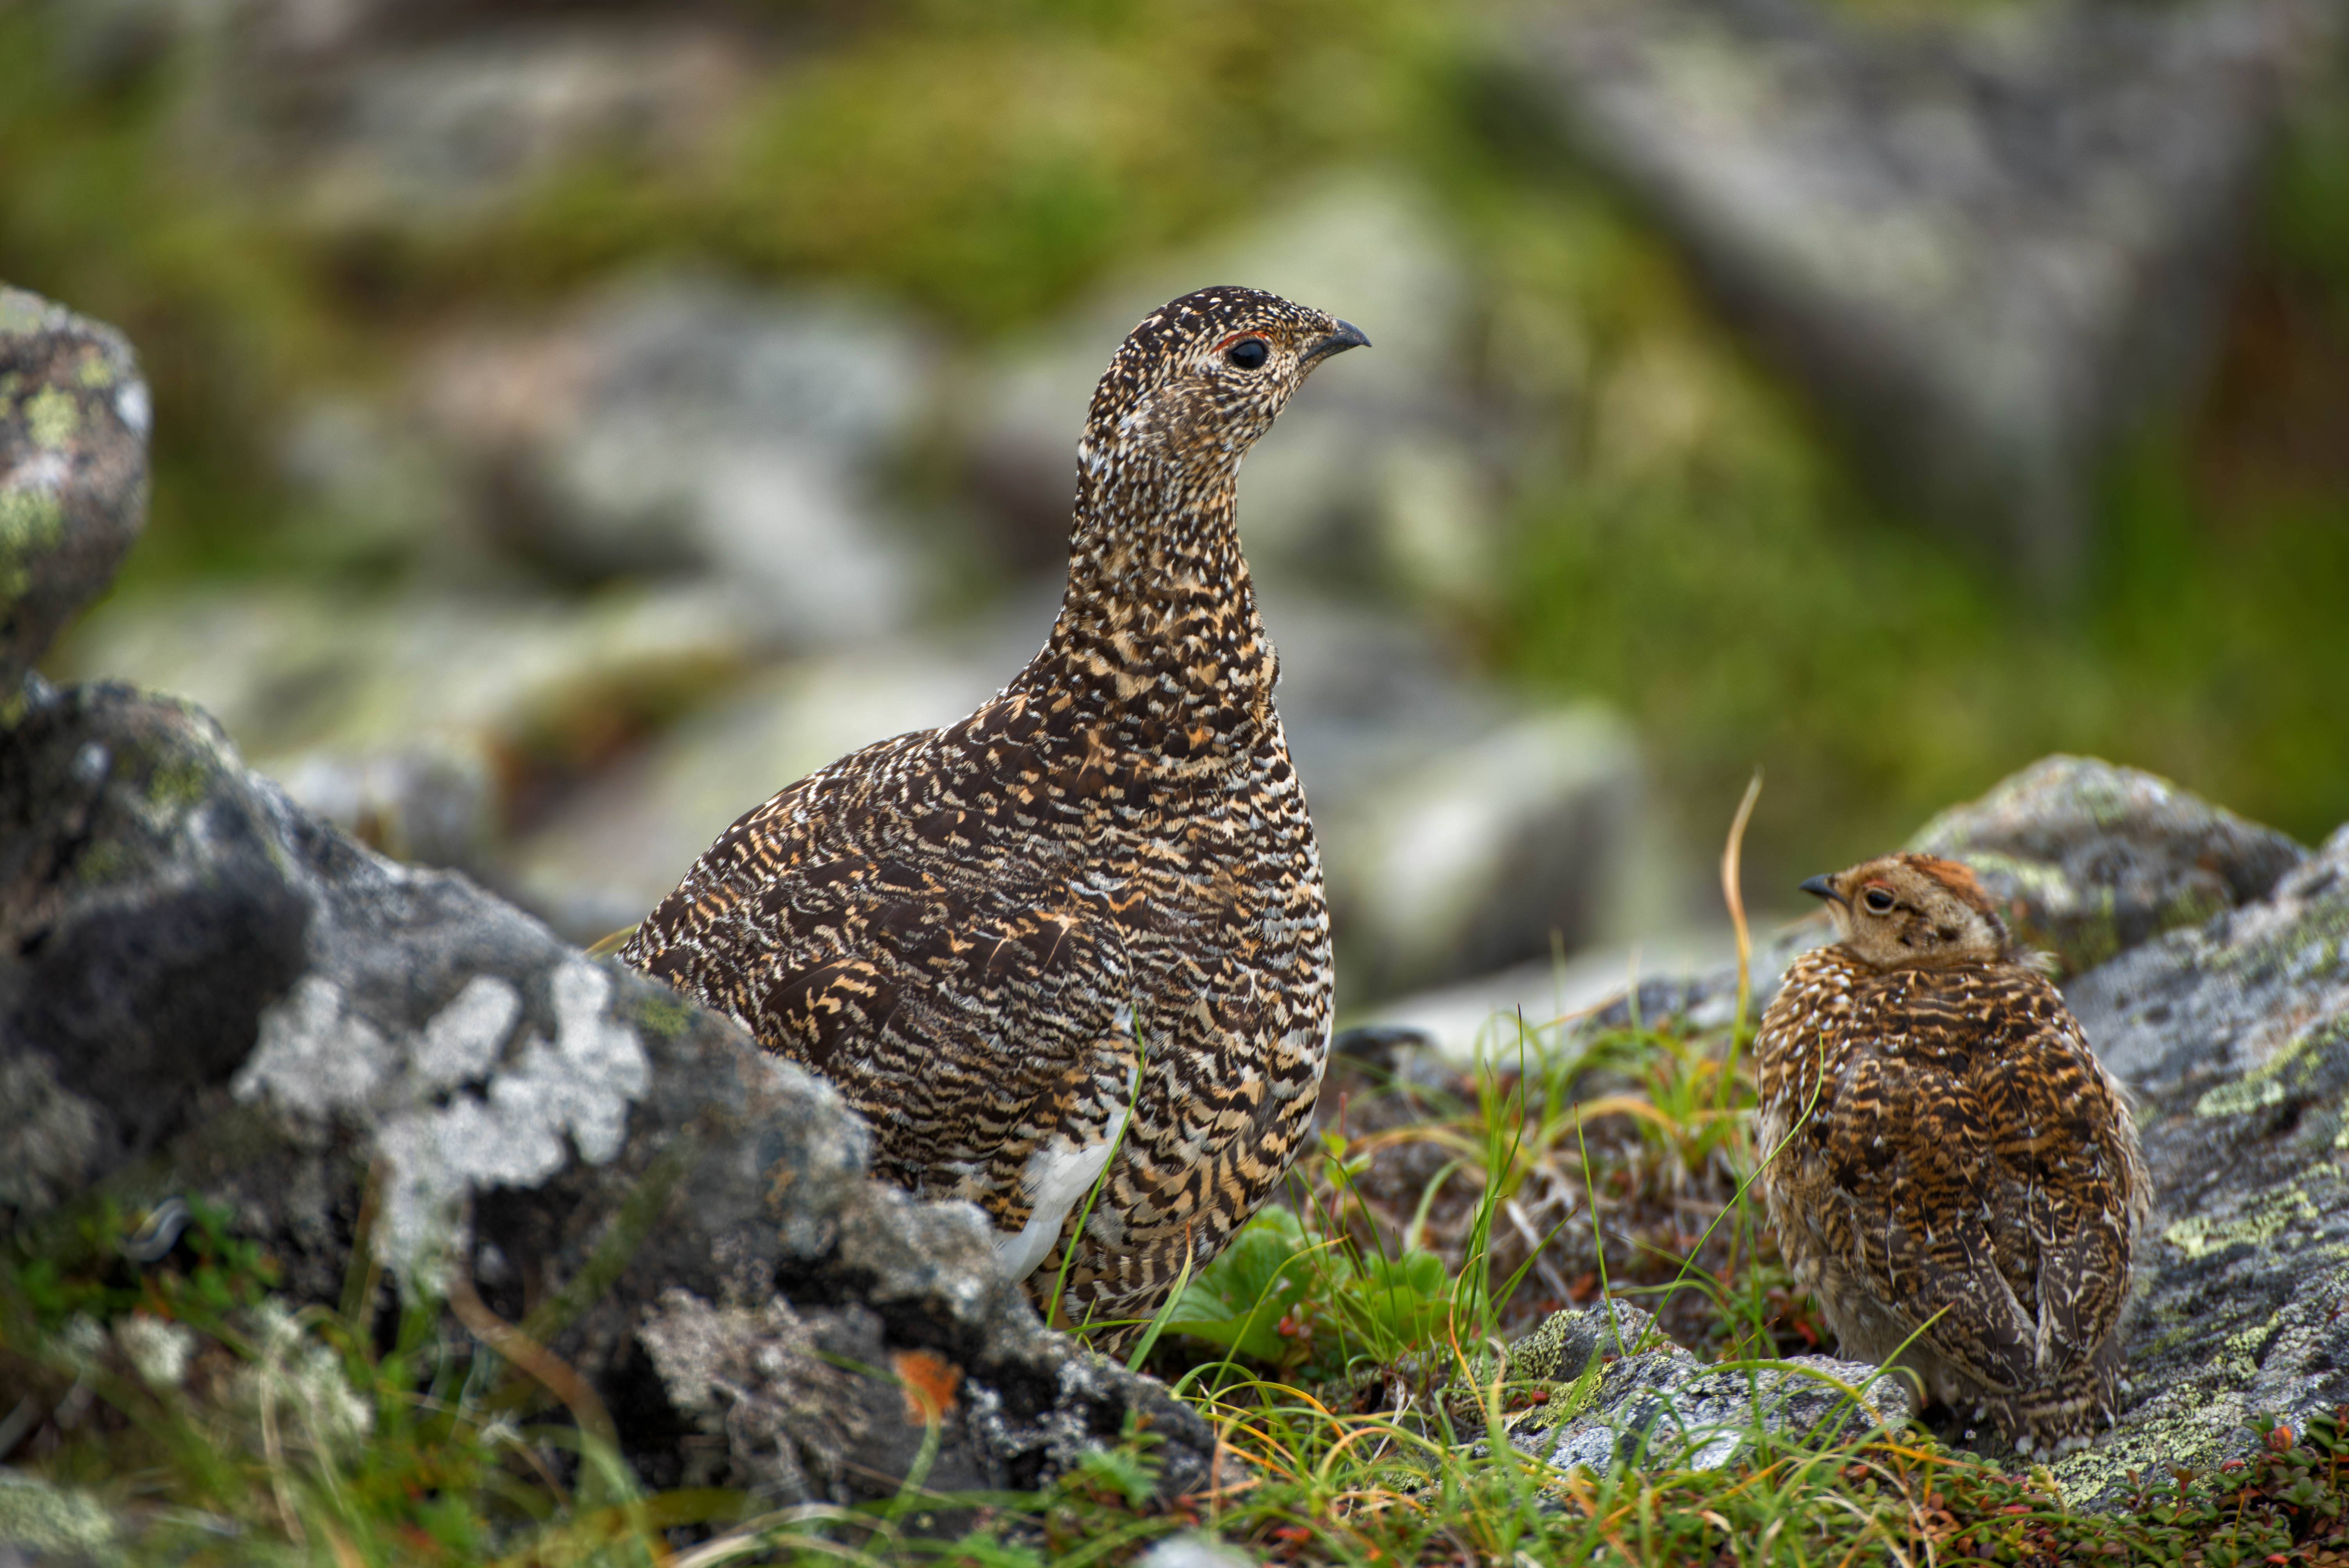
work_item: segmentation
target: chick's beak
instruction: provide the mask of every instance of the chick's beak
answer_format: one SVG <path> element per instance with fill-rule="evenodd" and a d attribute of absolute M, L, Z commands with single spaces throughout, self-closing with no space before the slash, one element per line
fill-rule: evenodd
<path fill-rule="evenodd" d="M 1824 900 L 1831 900 L 1848 907 L 1848 902 L 1835 887 L 1830 878 L 1824 874 L 1811 877 L 1799 884 L 1800 891 Z"/>
<path fill-rule="evenodd" d="M 1309 365 L 1320 359 L 1351 348 L 1371 346 L 1371 341 L 1360 328 L 1341 319 L 1337 322 L 1338 330 L 1312 344 L 1302 356 L 1302 362 Z"/>

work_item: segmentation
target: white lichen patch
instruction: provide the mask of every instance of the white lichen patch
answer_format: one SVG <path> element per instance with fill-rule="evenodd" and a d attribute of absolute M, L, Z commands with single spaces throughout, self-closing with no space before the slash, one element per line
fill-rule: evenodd
<path fill-rule="evenodd" d="M 158 1389 L 176 1388 L 182 1382 L 198 1345 L 198 1336 L 185 1326 L 141 1313 L 119 1320 L 113 1328 L 116 1346 L 142 1381 Z"/>
<path fill-rule="evenodd" d="M 380 1032 L 364 1019 L 346 1012 L 341 989 L 320 975 L 305 975 L 289 994 L 264 1012 L 256 1047 L 232 1081 L 232 1093 L 238 1100 L 250 1102 L 266 1095 L 288 1109 L 316 1118 L 367 1100 L 392 1067 L 390 1047 Z"/>
<path fill-rule="evenodd" d="M 465 1082 L 487 1078 L 522 1012 L 522 997 L 512 984 L 493 975 L 482 975 L 472 977 L 448 1006 L 427 1022 L 410 1067 L 419 1083 L 429 1088 L 452 1088 Z"/>
<path fill-rule="evenodd" d="M 591 964 L 574 958 L 554 973 L 551 987 L 557 1028 L 553 1042 L 531 1035 L 502 1070 L 490 1064 L 486 1094 L 460 1094 L 444 1106 L 419 1105 L 387 1120 L 377 1139 L 388 1168 L 378 1253 L 388 1265 L 409 1275 L 434 1269 L 454 1234 L 465 1193 L 481 1186 L 532 1187 L 563 1170 L 573 1150 L 592 1164 L 616 1158 L 624 1141 L 628 1107 L 649 1085 L 650 1065 L 634 1031 L 605 1015 L 611 978 Z M 487 1026 L 502 1016 L 502 1003 L 485 990 L 468 1002 L 464 993 L 432 1022 L 448 1018 L 447 1035 L 460 1043 L 433 1059 L 442 1067 L 469 1052 L 478 1056 Z M 500 1041 L 512 1025 L 509 1019 L 496 1032 Z"/>
<path fill-rule="evenodd" d="M 142 438 L 149 435 L 152 418 L 152 407 L 150 393 L 143 382 L 133 379 L 121 385 L 115 394 L 114 404 L 117 416 L 132 433 Z"/>
<path fill-rule="evenodd" d="M 247 1315 L 256 1357 L 237 1373 L 229 1385 L 227 1406 L 245 1419 L 244 1441 L 258 1452 L 301 1450 L 324 1455 L 347 1452 L 371 1434 L 373 1409 L 347 1381 L 340 1357 L 305 1329 L 301 1321 L 273 1297 Z"/>
<path fill-rule="evenodd" d="M 585 960 L 572 959 L 554 974 L 552 994 L 558 1023 L 554 1066 L 564 1074 L 565 1116 L 583 1157 L 602 1164 L 617 1154 L 624 1133 L 626 1107 L 644 1093 L 649 1082 L 650 1066 L 634 1030 L 605 1015 L 611 990 L 610 975 Z"/>

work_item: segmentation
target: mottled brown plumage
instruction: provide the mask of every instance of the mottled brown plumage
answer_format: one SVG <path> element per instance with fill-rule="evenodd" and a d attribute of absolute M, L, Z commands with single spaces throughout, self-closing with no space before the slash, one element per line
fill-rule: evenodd
<path fill-rule="evenodd" d="M 1798 1284 L 1814 1293 L 1848 1357 L 1914 1367 L 1932 1398 L 1986 1412 L 2019 1449 L 2043 1455 L 2078 1446 L 2112 1417 L 2136 1238 L 2149 1208 L 2149 1183 L 2123 1092 L 2096 1059 L 2057 990 L 2013 940 L 1971 872 L 1955 861 L 1902 853 L 1803 884 L 1826 902 L 1841 939 L 1796 961 L 1764 1016 L 1756 1045 L 1765 1204 Z"/>
<path fill-rule="evenodd" d="M 1345 322 L 1254 290 L 1219 287 L 1176 299 L 1135 327 L 1096 390 L 1081 439 L 1068 588 L 1046 646 L 998 696 L 959 723 L 871 745 L 792 785 L 730 827 L 630 938 L 622 957 L 740 1020 L 766 1047 L 824 1074 L 873 1125 L 879 1173 L 926 1197 L 975 1200 L 995 1221 L 1006 1263 L 1044 1293 L 1072 1247 L 1062 1308 L 1071 1318 L 1129 1319 L 1149 1313 L 1189 1261 L 1204 1264 L 1288 1171 L 1309 1119 L 1327 1048 L 1332 965 L 1318 850 L 1271 697 L 1277 675 L 1235 529 L 1235 476 L 1241 457 L 1321 358 L 1368 341 Z M 1081 1238 L 1074 1233 L 1085 1194 L 1106 1162 L 1109 1173 Z"/>

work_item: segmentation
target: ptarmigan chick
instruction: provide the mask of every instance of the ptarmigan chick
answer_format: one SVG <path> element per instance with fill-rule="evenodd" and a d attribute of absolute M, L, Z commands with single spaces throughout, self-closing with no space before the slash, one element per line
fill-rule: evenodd
<path fill-rule="evenodd" d="M 2012 936 L 1972 872 L 1956 861 L 1899 853 L 1802 884 L 1826 903 L 1840 940 L 1797 959 L 1764 1015 L 1757 1041 L 1764 1191 L 1771 1221 L 1799 1284 L 1815 1294 L 1847 1357 L 1914 1367 L 1931 1398 L 1987 1413 L 2018 1449 L 2044 1457 L 2081 1446 L 2112 1417 L 2136 1238 L 2147 1215 L 2150 1187 L 2124 1092 L 2095 1057 L 2059 993 Z"/>
<path fill-rule="evenodd" d="M 877 1173 L 927 1198 L 975 1200 L 998 1226 L 998 1255 L 1042 1298 L 1067 1260 L 1066 1316 L 1130 1322 L 1153 1311 L 1188 1264 L 1205 1265 L 1287 1172 L 1309 1126 L 1328 1047 L 1333 974 L 1318 848 L 1272 698 L 1278 662 L 1262 624 L 1235 525 L 1236 469 L 1312 369 L 1368 338 L 1348 323 L 1259 291 L 1224 286 L 1177 298 L 1137 325 L 1097 387 L 1081 438 L 1067 591 L 1047 644 L 998 696 L 958 724 L 875 743 L 790 786 L 729 828 L 621 949 L 624 959 L 740 1021 L 764 1046 L 827 1077 L 873 1127 Z"/>

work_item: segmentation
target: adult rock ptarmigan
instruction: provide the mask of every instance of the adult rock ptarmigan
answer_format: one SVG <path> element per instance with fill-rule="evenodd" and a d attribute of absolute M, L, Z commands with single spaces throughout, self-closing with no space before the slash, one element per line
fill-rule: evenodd
<path fill-rule="evenodd" d="M 926 1198 L 974 1200 L 994 1221 L 1005 1265 L 1065 1320 L 1130 1324 L 1152 1312 L 1183 1272 L 1212 1258 L 1288 1170 L 1309 1122 L 1329 1040 L 1332 959 L 1319 852 L 1273 699 L 1278 665 L 1263 627 L 1236 527 L 1236 469 L 1318 364 L 1368 339 L 1347 322 L 1253 289 L 1217 286 L 1168 303 L 1133 329 L 1096 388 L 1081 440 L 1067 592 L 1046 645 L 999 695 L 958 724 L 874 743 L 792 784 L 730 826 L 621 948 L 624 960 L 740 1020 L 766 1047 L 828 1078 L 873 1126 L 877 1173 Z"/>

